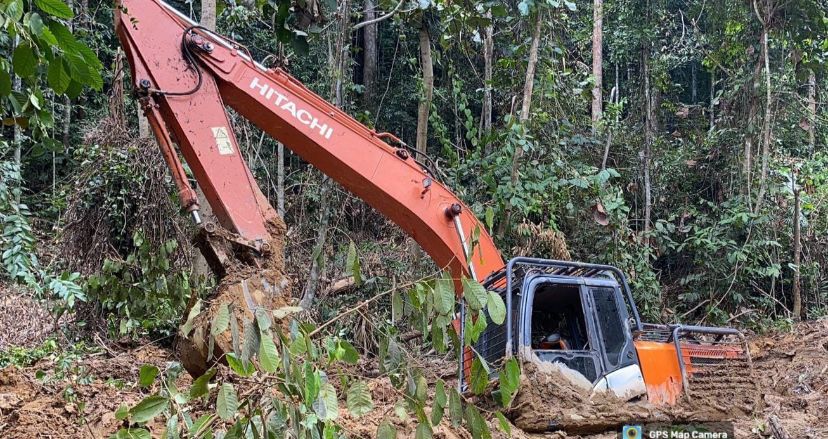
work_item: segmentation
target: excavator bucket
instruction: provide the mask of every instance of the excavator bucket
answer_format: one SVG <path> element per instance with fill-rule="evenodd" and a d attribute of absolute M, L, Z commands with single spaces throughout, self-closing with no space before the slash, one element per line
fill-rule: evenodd
<path fill-rule="evenodd" d="M 200 376 L 213 364 L 230 352 L 242 356 L 244 335 L 248 331 L 258 331 L 261 326 L 271 321 L 273 310 L 284 308 L 290 305 L 289 283 L 284 273 L 284 263 L 282 259 L 284 224 L 279 220 L 274 220 L 269 223 L 272 238 L 262 251 L 251 249 L 244 241 L 222 228 L 206 224 L 197 236 L 195 242 L 205 256 L 209 265 L 221 278 L 214 292 L 198 306 L 193 302 L 187 313 L 187 319 L 180 332 L 176 346 L 182 365 L 194 376 Z M 222 315 L 227 315 L 227 321 L 222 322 Z"/>

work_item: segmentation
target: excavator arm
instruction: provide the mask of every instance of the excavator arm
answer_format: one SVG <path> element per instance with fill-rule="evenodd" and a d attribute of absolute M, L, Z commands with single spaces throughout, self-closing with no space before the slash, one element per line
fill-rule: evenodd
<path fill-rule="evenodd" d="M 147 117 L 178 188 L 183 206 L 200 223 L 199 205 L 173 143 L 177 144 L 181 154 L 194 175 L 221 226 L 236 235 L 236 243 L 248 249 L 253 260 L 270 250 L 276 213 L 260 190 L 241 154 L 241 150 L 225 107 L 231 108 L 387 217 L 413 238 L 440 267 L 449 269 L 456 278 L 467 276 L 482 280 L 505 265 L 491 237 L 480 222 L 452 191 L 437 181 L 411 154 L 404 144 L 391 134 L 375 132 L 324 100 L 281 69 L 268 69 L 254 61 L 244 47 L 200 27 L 170 6 L 158 0 L 122 0 L 116 12 L 116 30 L 131 66 L 132 78 Z M 232 256 L 201 247 L 211 266 L 221 277 Z M 474 245 L 469 242 L 476 229 L 480 234 Z"/>

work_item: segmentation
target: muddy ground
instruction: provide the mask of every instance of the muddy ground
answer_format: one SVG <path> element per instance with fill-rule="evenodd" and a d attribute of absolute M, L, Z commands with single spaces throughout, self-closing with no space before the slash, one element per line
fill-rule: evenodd
<path fill-rule="evenodd" d="M 130 346 L 110 345 L 99 349 L 98 353 L 82 355 L 69 364 L 53 360 L 43 360 L 23 368 L 10 366 L 0 371 L 0 438 L 106 438 L 121 426 L 113 414 L 120 404 L 134 405 L 148 393 L 134 385 L 141 364 L 153 364 L 163 370 L 176 360 L 173 350 L 152 344 L 134 344 Z M 797 324 L 792 331 L 751 338 L 750 343 L 755 366 L 755 379 L 758 384 L 758 409 L 745 411 L 732 409 L 749 396 L 740 390 L 728 390 L 732 396 L 718 405 L 734 423 L 737 438 L 772 438 L 771 423 L 790 438 L 828 438 L 828 319 Z M 524 378 L 529 384 L 518 394 L 515 403 L 519 409 L 509 414 L 514 424 L 512 437 L 560 437 L 606 439 L 617 437 L 617 425 L 628 420 L 705 419 L 711 407 L 684 405 L 677 409 L 663 410 L 643 403 L 627 404 L 561 386 L 554 375 L 533 374 L 530 366 L 525 368 Z M 393 406 L 400 396 L 385 378 L 370 380 L 375 407 L 372 412 L 356 420 L 342 410 L 341 422 L 351 437 L 374 437 L 377 425 L 384 419 L 392 419 L 400 432 L 413 437 L 414 421 L 396 419 Z M 11 337 L 11 332 L 26 332 L 9 325 L 19 311 L 19 301 L 0 301 L 0 319 L 4 319 L 0 351 L 22 341 Z M 543 423 L 551 415 L 568 422 L 584 435 L 541 432 Z M 434 430 L 437 438 L 470 438 L 469 432 L 445 424 Z M 560 403 L 544 402 L 533 396 L 533 391 L 539 391 Z M 164 429 L 162 425 L 148 425 L 156 435 Z M 183 373 L 180 385 L 186 387 L 190 378 Z M 492 429 L 496 437 L 504 437 L 496 431 L 493 422 Z M 40 332 L 33 340 L 42 339 Z"/>

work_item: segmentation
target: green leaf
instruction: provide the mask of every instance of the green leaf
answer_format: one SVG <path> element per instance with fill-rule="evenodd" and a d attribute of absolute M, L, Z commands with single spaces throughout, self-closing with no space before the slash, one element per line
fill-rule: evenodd
<path fill-rule="evenodd" d="M 264 335 L 271 327 L 271 320 L 266 309 L 260 307 L 256 309 L 254 313 L 257 325 L 262 335 Z"/>
<path fill-rule="evenodd" d="M 129 411 L 132 420 L 137 423 L 143 423 L 151 420 L 165 410 L 169 404 L 169 400 L 165 397 L 158 395 L 153 395 L 144 399 L 135 406 Z"/>
<path fill-rule="evenodd" d="M 216 406 L 217 413 L 221 419 L 228 421 L 234 418 L 238 409 L 238 401 L 236 393 L 231 383 L 223 383 L 217 395 Z"/>
<path fill-rule="evenodd" d="M 230 315 L 228 305 L 224 303 L 220 305 L 220 306 L 218 311 L 214 317 L 211 323 L 211 330 L 210 332 L 211 336 L 216 337 L 224 332 L 228 329 L 230 320 Z"/>
<path fill-rule="evenodd" d="M 515 357 L 512 357 L 507 360 L 498 374 L 498 381 L 502 406 L 507 407 L 511 404 L 513 398 L 520 386 L 520 369 L 518 361 Z"/>
<path fill-rule="evenodd" d="M 487 302 L 487 308 L 491 321 L 497 325 L 501 325 L 505 322 L 506 314 L 506 307 L 504 302 L 500 295 L 493 291 L 489 291 L 489 296 Z"/>
<path fill-rule="evenodd" d="M 0 68 L 0 96 L 6 96 L 10 94 L 12 90 L 12 81 L 9 72 L 4 69 Z"/>
<path fill-rule="evenodd" d="M 425 423 L 420 422 L 415 431 L 415 439 L 431 439 L 433 436 L 433 432 L 431 426 Z"/>
<path fill-rule="evenodd" d="M 251 359 L 257 354 L 260 343 L 261 335 L 257 323 L 253 320 L 249 320 L 245 319 L 243 328 L 243 340 L 241 360 L 244 364 L 249 364 Z"/>
<path fill-rule="evenodd" d="M 468 404 L 466 407 L 466 420 L 470 430 L 474 439 L 491 439 L 491 432 L 486 421 L 474 405 Z"/>
<path fill-rule="evenodd" d="M 155 366 L 150 364 L 146 364 L 142 365 L 139 371 L 139 386 L 147 388 L 151 386 L 155 380 L 160 370 Z"/>
<path fill-rule="evenodd" d="M 318 396 L 312 405 L 314 411 L 321 420 L 326 421 L 332 421 L 337 419 L 339 410 L 338 405 L 338 400 L 335 389 L 332 384 L 326 382 L 321 385 Z"/>
<path fill-rule="evenodd" d="M 446 407 L 448 402 L 448 397 L 445 390 L 445 383 L 442 379 L 438 379 L 435 386 L 435 394 L 434 399 L 435 405 L 438 405 L 442 407 Z"/>
<path fill-rule="evenodd" d="M 355 243 L 351 240 L 349 244 L 346 260 L 346 266 L 350 273 L 354 278 L 355 285 L 359 287 L 362 283 L 361 270 L 359 258 L 357 252 Z"/>
<path fill-rule="evenodd" d="M 435 281 L 433 296 L 434 294 L 434 305 L 439 314 L 447 315 L 454 311 L 455 297 L 454 285 L 452 280 L 449 276 L 445 275 L 441 278 Z"/>
<path fill-rule="evenodd" d="M 486 226 L 489 231 L 493 230 L 494 212 L 494 211 L 491 206 L 486 207 L 485 216 L 485 220 Z"/>
<path fill-rule="evenodd" d="M 233 372 L 242 377 L 248 377 L 252 375 L 255 371 L 255 366 L 250 362 L 245 363 L 234 354 L 233 353 L 229 353 L 224 356 L 227 360 L 228 364 Z"/>
<path fill-rule="evenodd" d="M 260 365 L 263 370 L 268 373 L 274 373 L 278 370 L 280 363 L 280 358 L 275 344 L 271 336 L 267 335 L 261 336 L 261 345 L 259 351 L 259 355 Z"/>
<path fill-rule="evenodd" d="M 187 338 L 192 330 L 194 321 L 196 317 L 200 314 L 201 310 L 202 303 L 200 298 L 189 311 L 187 319 L 185 323 L 181 328 L 181 332 L 183 337 Z"/>
<path fill-rule="evenodd" d="M 452 424 L 454 427 L 458 427 L 461 423 L 463 418 L 463 411 L 460 394 L 458 392 L 455 388 L 451 388 L 448 392 L 449 392 L 449 413 Z"/>
<path fill-rule="evenodd" d="M 21 44 L 13 51 L 12 62 L 15 74 L 16 74 L 22 78 L 26 78 L 35 74 L 37 66 L 37 60 L 32 47 L 28 44 Z"/>
<path fill-rule="evenodd" d="M 431 420 L 431 424 L 435 426 L 439 425 L 442 420 L 444 413 L 444 411 L 448 404 L 448 397 L 445 391 L 445 384 L 442 380 L 438 380 L 435 386 L 434 402 L 432 406 Z"/>
<path fill-rule="evenodd" d="M 60 0 L 34 0 L 37 7 L 48 14 L 61 19 L 70 19 L 74 17 L 74 14 L 72 10 L 67 4 Z"/>
<path fill-rule="evenodd" d="M 478 354 L 472 363 L 471 378 L 471 389 L 474 394 L 479 395 L 483 394 L 487 388 L 489 383 L 489 369 L 482 358 Z"/>
<path fill-rule="evenodd" d="M 351 343 L 345 340 L 339 340 L 338 343 L 339 350 L 341 350 L 341 353 L 338 358 L 347 363 L 352 364 L 357 364 L 359 359 L 359 354 Z"/>
<path fill-rule="evenodd" d="M 404 307 L 403 302 L 402 296 L 398 291 L 393 291 L 391 299 L 391 303 L 392 321 L 399 321 L 403 316 Z"/>
<path fill-rule="evenodd" d="M 129 409 L 125 404 L 121 404 L 118 408 L 115 413 L 115 418 L 120 421 L 124 420 L 125 419 L 129 416 Z"/>
<path fill-rule="evenodd" d="M 372 395 L 366 383 L 362 381 L 355 381 L 349 388 L 346 397 L 347 410 L 356 417 L 359 417 L 370 412 L 373 408 Z"/>
<path fill-rule="evenodd" d="M 462 280 L 464 297 L 472 310 L 477 311 L 483 309 L 486 305 L 488 297 L 486 289 L 479 283 L 473 279 L 465 278 Z"/>
<path fill-rule="evenodd" d="M 216 373 L 216 369 L 210 368 L 205 374 L 193 381 L 193 382 L 190 388 L 189 395 L 191 399 L 195 399 L 207 395 L 209 392 L 208 383 Z"/>
<path fill-rule="evenodd" d="M 67 90 L 71 82 L 71 78 L 64 66 L 62 58 L 55 58 L 49 63 L 47 71 L 47 79 L 50 87 L 59 95 L 64 94 Z"/>
<path fill-rule="evenodd" d="M 494 413 L 498 421 L 498 425 L 501 431 L 503 431 L 507 436 L 511 437 L 511 425 L 510 423 L 500 411 Z"/>
<path fill-rule="evenodd" d="M 120 428 L 111 438 L 118 439 L 153 439 L 149 431 L 145 429 L 141 428 Z"/>
<path fill-rule="evenodd" d="M 393 425 L 386 420 L 383 420 L 380 424 L 377 429 L 376 436 L 377 439 L 397 439 L 397 432 Z"/>

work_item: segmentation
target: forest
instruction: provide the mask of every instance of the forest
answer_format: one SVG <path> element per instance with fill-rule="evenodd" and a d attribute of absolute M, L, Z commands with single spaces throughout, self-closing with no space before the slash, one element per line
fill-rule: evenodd
<path fill-rule="evenodd" d="M 744 401 L 747 408 L 721 410 L 735 437 L 790 439 L 828 436 L 828 268 L 828 1 L 824 0 L 238 0 L 171 0 L 164 16 L 196 23 L 155 47 L 124 48 L 123 40 L 151 24 L 133 17 L 159 0 L 0 0 L 0 97 L 3 125 L 0 140 L 0 434 L 4 437 L 228 438 L 445 437 L 617 437 L 623 424 L 715 421 L 707 400 Z M 232 215 L 182 142 L 187 127 L 173 128 L 166 103 L 184 97 L 142 86 L 134 64 L 159 52 L 180 54 L 187 70 L 149 63 L 157 71 L 213 85 L 212 46 L 194 55 L 187 43 L 196 33 L 273 72 L 284 72 L 417 163 L 423 193 L 445 187 L 480 224 L 459 232 L 466 261 L 439 264 L 422 236 L 405 202 L 361 196 L 347 170 L 314 166 L 303 145 L 276 137 L 219 82 L 234 146 L 255 181 L 220 181 L 222 186 L 257 187 L 275 214 L 268 222 L 268 251 L 251 247 L 241 230 L 228 226 Z M 716 382 L 727 395 L 682 397 L 671 409 L 593 389 L 596 378 L 517 352 L 492 362 L 482 348 L 489 333 L 521 318 L 523 298 L 473 273 L 490 236 L 504 262 L 519 257 L 617 266 L 630 293 L 619 325 L 649 381 L 638 336 L 685 325 L 741 330 L 728 355 L 746 355 L 751 374 Z M 251 308 L 247 283 L 233 284 L 255 268 L 269 272 L 255 288 L 275 286 L 277 297 Z M 702 373 L 677 351 L 684 390 L 706 388 Z M 219 240 L 238 261 L 219 270 L 208 254 Z M 688 346 L 718 346 L 725 339 L 690 335 Z M 172 131 L 172 157 L 164 152 L 163 125 Z M 191 220 L 194 202 L 210 229 Z M 195 374 L 188 359 L 196 350 L 203 367 Z M 377 203 L 397 206 L 400 217 L 383 210 Z M 168 164 L 184 160 L 179 173 Z"/>

